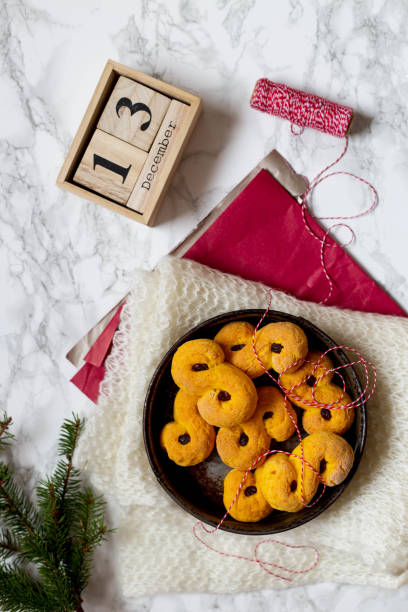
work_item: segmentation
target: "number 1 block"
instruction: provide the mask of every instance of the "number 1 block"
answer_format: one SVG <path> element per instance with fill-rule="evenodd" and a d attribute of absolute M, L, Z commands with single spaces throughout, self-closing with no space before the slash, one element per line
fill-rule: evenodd
<path fill-rule="evenodd" d="M 147 157 L 147 153 L 123 141 L 97 129 L 92 138 L 73 178 L 74 182 L 87 187 L 112 199 L 122 204 L 126 203 L 139 176 Z"/>
<path fill-rule="evenodd" d="M 97 126 L 100 129 L 129 143 L 148 152 L 170 103 L 169 98 L 148 87 L 124 77 L 120 77 L 117 82 L 102 114 Z"/>

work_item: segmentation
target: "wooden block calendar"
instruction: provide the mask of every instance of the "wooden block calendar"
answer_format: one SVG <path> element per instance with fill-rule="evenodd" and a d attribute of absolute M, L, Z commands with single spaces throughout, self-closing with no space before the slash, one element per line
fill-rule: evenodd
<path fill-rule="evenodd" d="M 102 75 L 57 179 L 58 186 L 142 223 L 151 225 L 201 111 L 201 98 L 140 72 L 109 60 Z"/>

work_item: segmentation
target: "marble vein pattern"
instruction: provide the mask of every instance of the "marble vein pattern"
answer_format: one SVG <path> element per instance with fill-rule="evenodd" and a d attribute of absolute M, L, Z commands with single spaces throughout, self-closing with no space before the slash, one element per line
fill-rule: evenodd
<path fill-rule="evenodd" d="M 0 386 L 2 406 L 14 417 L 18 444 L 13 455 L 17 471 L 28 487 L 54 464 L 56 435 L 62 420 L 74 410 L 87 415 L 93 408 L 68 381 L 74 372 L 64 356 L 69 347 L 126 293 L 134 267 L 150 268 L 190 232 L 218 201 L 272 148 L 277 148 L 296 169 L 310 178 L 338 155 L 342 145 L 337 139 L 307 129 L 302 136 L 292 137 L 287 122 L 251 110 L 247 101 L 257 78 L 265 76 L 355 107 L 356 112 L 348 154 L 339 167 L 361 175 L 374 183 L 380 196 L 375 212 L 352 223 L 357 238 L 347 250 L 404 308 L 408 310 L 407 208 L 405 204 L 408 187 L 408 4 L 403 0 L 274 0 L 117 0 L 0 0 L 0 159 L 0 274 L 2 291 L 0 325 Z M 205 108 L 153 229 L 147 228 L 56 188 L 56 176 L 108 57 L 201 95 Z M 375 588 L 328 584 L 229 596 L 188 594 L 148 597 L 126 602 L 121 599 L 111 564 L 114 543 L 98 553 L 97 568 L 84 600 L 88 611 L 172 612 L 237 611 L 290 611 L 403 610 L 407 609 L 408 589 L 390 592 Z M 312 207 L 317 216 L 350 215 L 365 209 L 370 204 L 366 188 L 339 176 L 322 184 L 314 193 Z M 336 237 L 349 240 L 344 227 Z"/>

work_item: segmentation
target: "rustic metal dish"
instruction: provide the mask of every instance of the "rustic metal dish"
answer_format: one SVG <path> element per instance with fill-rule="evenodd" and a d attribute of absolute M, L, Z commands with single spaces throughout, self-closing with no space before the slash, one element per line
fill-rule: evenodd
<path fill-rule="evenodd" d="M 244 320 L 256 325 L 263 314 L 263 310 L 253 309 L 226 313 L 205 321 L 180 338 L 171 348 L 163 358 L 153 376 L 146 396 L 144 412 L 144 440 L 149 461 L 159 483 L 170 496 L 185 510 L 197 518 L 212 526 L 216 526 L 225 512 L 222 500 L 224 476 L 231 469 L 222 462 L 215 450 L 206 461 L 194 467 L 180 467 L 171 461 L 159 443 L 160 433 L 164 425 L 173 419 L 173 402 L 178 389 L 172 379 L 170 371 L 173 354 L 181 344 L 189 340 L 206 337 L 213 338 L 222 326 L 229 322 Z M 297 527 L 313 519 L 326 509 L 339 497 L 351 480 L 361 459 L 366 437 L 366 406 L 364 404 L 356 409 L 355 420 L 351 428 L 344 436 L 354 449 L 355 458 L 353 466 L 346 480 L 340 485 L 327 489 L 319 501 L 311 508 L 307 508 L 295 513 L 274 511 L 267 517 L 258 523 L 242 523 L 228 516 L 222 526 L 224 530 L 238 534 L 257 535 L 274 534 Z M 322 351 L 337 345 L 332 339 L 307 320 L 276 311 L 269 311 L 262 324 L 278 321 L 290 321 L 300 326 L 308 336 L 309 349 Z M 363 392 L 356 373 L 352 366 L 341 370 L 345 379 L 347 391 L 353 400 Z M 343 350 L 338 349 L 329 354 L 335 366 L 350 363 Z M 291 450 L 299 443 L 295 433 L 288 441 L 278 445 L 285 450 Z M 269 378 L 265 375 L 254 380 L 256 386 L 272 384 Z M 319 488 L 316 497 L 321 493 Z"/>

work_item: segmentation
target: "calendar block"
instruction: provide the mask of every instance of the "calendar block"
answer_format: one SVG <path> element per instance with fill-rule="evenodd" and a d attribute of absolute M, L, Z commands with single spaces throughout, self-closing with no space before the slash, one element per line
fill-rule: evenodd
<path fill-rule="evenodd" d="M 188 105 L 173 99 L 170 105 L 154 141 L 148 156 L 130 197 L 126 205 L 139 213 L 144 213 L 157 198 L 157 194 L 161 192 L 165 187 L 173 165 L 175 156 L 179 150 L 181 129 L 185 117 L 188 111 Z"/>
<path fill-rule="evenodd" d="M 124 77 L 120 77 L 112 93 L 97 125 L 98 128 L 131 144 L 148 152 L 170 103 L 169 98 L 148 87 Z"/>
<path fill-rule="evenodd" d="M 123 141 L 97 129 L 92 138 L 74 176 L 74 181 L 95 191 L 109 197 L 115 201 L 125 205 L 147 158 L 147 153 Z"/>

